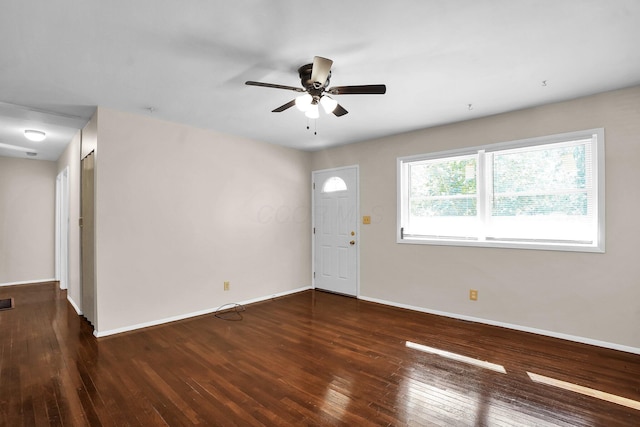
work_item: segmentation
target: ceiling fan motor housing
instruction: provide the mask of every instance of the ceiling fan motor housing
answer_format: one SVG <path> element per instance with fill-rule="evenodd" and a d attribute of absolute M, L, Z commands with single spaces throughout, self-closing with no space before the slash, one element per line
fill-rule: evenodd
<path fill-rule="evenodd" d="M 312 75 L 313 64 L 306 64 L 298 68 L 299 78 L 300 76 L 301 84 L 313 97 L 321 96 L 325 89 L 329 85 L 331 74 L 330 70 L 323 86 L 319 84 L 321 83 L 312 81 L 311 77 Z"/>

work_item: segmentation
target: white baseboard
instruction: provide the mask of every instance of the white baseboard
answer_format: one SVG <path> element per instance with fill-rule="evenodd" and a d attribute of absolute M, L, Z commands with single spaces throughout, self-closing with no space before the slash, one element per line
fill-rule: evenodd
<path fill-rule="evenodd" d="M 246 305 L 264 301 L 275 298 L 277 298 L 297 293 L 311 289 L 311 286 L 306 286 L 292 290 L 282 292 L 275 294 L 244 301 L 238 304 Z"/>
<path fill-rule="evenodd" d="M 67 294 L 67 299 L 68 301 L 72 306 L 78 315 L 82 315 L 83 314 L 82 311 L 72 298 L 68 295 Z"/>
<path fill-rule="evenodd" d="M 359 295 L 358 298 L 367 301 L 410 310 L 452 318 L 506 328 L 514 330 L 532 333 L 576 342 L 636 354 L 640 354 L 640 348 L 633 347 L 577 336 L 518 325 L 480 318 L 428 309 L 420 307 L 373 298 Z"/>
<path fill-rule="evenodd" d="M 94 330 L 94 336 L 99 338 L 121 333 L 172 322 L 186 319 L 203 315 L 210 314 L 218 310 L 220 306 L 216 307 L 171 317 L 119 328 L 103 331 Z M 236 304 L 246 305 L 284 296 L 304 291 L 311 289 L 311 286 L 305 286 L 303 287 L 266 296 L 256 298 L 239 302 Z"/>
<path fill-rule="evenodd" d="M 54 278 L 49 278 L 51 279 L 46 279 L 32 280 L 15 282 L 1 283 L 0 282 L 0 287 L 7 286 L 23 285 L 30 284 L 35 284 L 53 282 L 58 280 Z"/>

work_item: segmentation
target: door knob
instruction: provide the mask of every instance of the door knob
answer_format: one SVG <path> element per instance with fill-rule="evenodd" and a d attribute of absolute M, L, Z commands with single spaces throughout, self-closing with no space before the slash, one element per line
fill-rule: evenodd
<path fill-rule="evenodd" d="M 352 240 L 348 243 L 353 246 L 354 244 L 355 246 L 355 240 Z"/>

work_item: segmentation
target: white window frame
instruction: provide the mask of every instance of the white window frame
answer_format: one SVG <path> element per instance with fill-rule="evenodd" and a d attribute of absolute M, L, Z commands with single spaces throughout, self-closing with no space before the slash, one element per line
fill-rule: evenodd
<path fill-rule="evenodd" d="M 397 243 L 406 244 L 418 244 L 526 249 L 605 253 L 605 167 L 604 128 L 586 130 L 566 133 L 459 149 L 402 157 L 397 159 Z M 478 215 L 484 215 L 484 207 L 488 200 L 484 183 L 486 178 L 484 161 L 486 153 L 574 141 L 583 139 L 592 139 L 592 153 L 593 187 L 596 213 L 597 232 L 593 242 L 589 243 L 581 242 L 564 242 L 521 240 L 494 240 L 484 239 L 481 235 L 476 239 L 471 239 L 451 237 L 411 236 L 405 235 L 403 229 L 403 223 L 407 223 L 406 218 L 408 207 L 407 169 L 406 165 L 413 162 L 438 159 L 468 155 L 476 155 L 480 153 L 478 160 Z"/>

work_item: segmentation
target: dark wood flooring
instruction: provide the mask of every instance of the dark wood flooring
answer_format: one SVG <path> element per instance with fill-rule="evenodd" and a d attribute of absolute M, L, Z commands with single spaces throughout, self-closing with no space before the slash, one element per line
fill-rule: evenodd
<path fill-rule="evenodd" d="M 640 401 L 640 356 L 551 338 L 398 309 L 331 294 L 309 291 L 245 307 L 241 321 L 223 320 L 210 315 L 100 339 L 93 338 L 91 328 L 68 304 L 65 293 L 53 283 L 0 288 L 0 298 L 15 297 L 15 308 L 0 312 L 0 426 L 177 426 L 200 425 L 223 426 L 433 426 L 640 426 L 640 408 L 629 407 Z M 622 405 L 532 380 L 529 373 L 592 389 L 591 394 L 617 396 L 627 399 Z M 501 372 L 467 363 L 471 360 L 487 361 L 505 369 Z M 421 351 L 422 345 L 448 352 L 444 355 Z"/>

